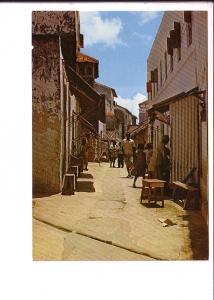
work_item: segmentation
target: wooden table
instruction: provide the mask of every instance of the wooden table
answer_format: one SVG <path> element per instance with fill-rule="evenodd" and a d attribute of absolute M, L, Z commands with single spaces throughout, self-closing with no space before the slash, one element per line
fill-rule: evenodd
<path fill-rule="evenodd" d="M 162 207 L 164 207 L 164 186 L 166 182 L 166 181 L 161 180 L 157 179 L 143 179 L 142 182 L 141 202 L 141 203 L 144 198 L 144 194 L 147 189 L 148 193 L 148 203 L 149 205 L 151 201 L 155 201 L 155 204 L 157 201 L 161 201 L 162 203 Z M 160 190 L 159 193 L 159 195 L 157 194 L 158 190 Z"/>

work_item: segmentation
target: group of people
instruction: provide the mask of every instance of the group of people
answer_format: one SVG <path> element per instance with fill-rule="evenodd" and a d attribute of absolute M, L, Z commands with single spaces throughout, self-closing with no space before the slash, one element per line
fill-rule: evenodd
<path fill-rule="evenodd" d="M 164 135 L 161 142 L 154 151 L 153 147 L 151 143 L 143 144 L 138 144 L 137 150 L 134 141 L 130 137 L 130 133 L 126 133 L 126 138 L 117 144 L 116 141 L 113 141 L 109 148 L 110 167 L 115 167 L 116 159 L 118 164 L 118 168 L 124 167 L 124 161 L 127 169 L 127 178 L 134 178 L 133 187 L 136 187 L 136 182 L 138 177 L 143 177 L 144 179 L 147 172 L 149 178 L 154 178 L 163 180 L 169 183 L 170 175 L 170 151 L 167 145 L 169 142 L 169 135 Z M 89 147 L 87 137 L 83 137 L 81 145 L 81 152 L 80 156 L 83 158 L 84 164 L 84 169 L 87 170 L 88 164 L 88 151 Z"/>
<path fill-rule="evenodd" d="M 134 141 L 130 137 L 130 133 L 126 133 L 126 138 L 117 144 L 114 140 L 109 150 L 110 156 L 110 167 L 115 167 L 115 162 L 117 158 L 118 163 L 118 167 L 124 167 L 124 160 L 126 166 L 128 175 L 126 176 L 129 178 L 134 178 L 133 187 L 136 187 L 136 182 L 138 177 L 142 177 L 145 178 L 145 174 L 147 173 L 149 178 L 153 178 L 165 180 L 167 182 L 169 182 L 170 172 L 170 161 L 169 154 L 170 156 L 170 151 L 167 145 L 169 142 L 169 135 L 164 135 L 161 142 L 158 146 L 154 151 L 151 143 L 145 144 L 138 144 L 137 150 Z"/>
<path fill-rule="evenodd" d="M 115 163 L 117 159 L 118 164 L 118 168 L 122 167 L 123 169 L 124 165 L 124 159 L 122 143 L 120 142 L 117 144 L 115 140 L 114 140 L 110 146 L 109 149 L 109 155 L 110 167 L 116 168 L 115 167 Z"/>

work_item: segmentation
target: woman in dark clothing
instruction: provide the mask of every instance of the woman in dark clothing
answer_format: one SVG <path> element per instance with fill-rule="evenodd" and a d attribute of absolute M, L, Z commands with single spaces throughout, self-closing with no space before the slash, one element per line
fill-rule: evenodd
<path fill-rule="evenodd" d="M 169 148 L 165 147 L 164 152 L 164 153 L 161 166 L 161 172 L 163 180 L 164 180 L 168 183 L 169 183 L 170 177 L 170 160 L 169 155 L 170 157 L 170 152 Z"/>
<path fill-rule="evenodd" d="M 138 177 L 142 177 L 145 178 L 146 166 L 146 155 L 144 151 L 144 146 L 143 144 L 139 144 L 138 147 L 136 154 L 136 158 L 135 158 L 133 174 L 134 174 L 134 178 L 133 187 L 136 187 L 136 181 Z"/>
<path fill-rule="evenodd" d="M 115 168 L 115 163 L 117 156 L 117 147 L 115 139 L 110 147 L 110 167 L 114 166 L 112 167 Z"/>
<path fill-rule="evenodd" d="M 123 169 L 124 165 L 124 157 L 123 153 L 122 144 L 123 143 L 119 142 L 118 147 L 118 168 L 122 167 Z"/>
<path fill-rule="evenodd" d="M 88 168 L 88 151 L 89 145 L 88 147 L 87 139 L 84 137 L 83 136 L 81 147 L 81 154 L 80 154 L 83 159 L 84 165 L 84 170 L 88 171 L 86 170 L 88 170 L 87 166 Z"/>

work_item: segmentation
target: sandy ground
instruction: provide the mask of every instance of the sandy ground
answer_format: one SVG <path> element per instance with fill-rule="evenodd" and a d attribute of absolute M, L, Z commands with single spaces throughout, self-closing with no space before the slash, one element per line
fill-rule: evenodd
<path fill-rule="evenodd" d="M 126 178 L 126 169 L 110 168 L 107 163 L 98 164 L 94 163 L 89 163 L 89 171 L 83 173 L 78 180 L 78 191 L 73 196 L 49 195 L 39 195 L 34 198 L 33 219 L 33 260 L 40 260 L 194 260 L 203 260 L 208 258 L 208 234 L 199 211 L 183 210 L 182 207 L 170 200 L 165 200 L 164 209 L 159 205 L 148 207 L 146 201 L 140 204 L 141 180 L 138 178 L 136 190 L 132 186 L 133 180 Z M 168 218 L 175 224 L 164 228 L 158 218 Z"/>

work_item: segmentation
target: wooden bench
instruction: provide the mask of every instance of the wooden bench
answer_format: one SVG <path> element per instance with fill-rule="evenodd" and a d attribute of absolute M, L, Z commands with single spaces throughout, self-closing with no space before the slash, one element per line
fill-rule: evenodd
<path fill-rule="evenodd" d="M 148 205 L 151 201 L 153 201 L 156 203 L 157 201 L 161 201 L 162 203 L 162 207 L 164 207 L 164 186 L 166 182 L 166 181 L 161 180 L 157 179 L 143 179 L 142 182 L 141 202 L 142 203 L 143 198 L 144 200 L 145 192 L 147 192 Z M 158 192 L 159 189 L 159 194 Z"/>
<path fill-rule="evenodd" d="M 173 184 L 173 199 L 176 200 L 177 192 L 178 190 L 182 190 L 186 191 L 185 200 L 184 198 L 183 205 L 183 209 L 188 209 L 186 208 L 190 207 L 190 203 L 191 199 L 194 199 L 194 208 L 196 208 L 196 201 L 195 201 L 198 197 L 198 195 L 199 189 L 195 187 L 189 185 L 185 183 L 183 183 L 179 181 L 174 181 Z"/>
<path fill-rule="evenodd" d="M 76 187 L 76 183 L 75 174 L 65 174 L 63 178 L 63 181 L 61 194 L 64 195 L 74 195 Z"/>

